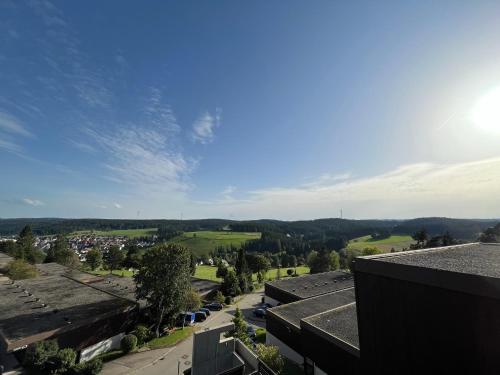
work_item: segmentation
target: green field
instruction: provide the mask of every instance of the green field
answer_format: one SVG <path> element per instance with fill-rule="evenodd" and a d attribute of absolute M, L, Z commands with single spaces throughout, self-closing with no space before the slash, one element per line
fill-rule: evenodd
<path fill-rule="evenodd" d="M 179 244 L 191 250 L 196 256 L 206 255 L 211 251 L 212 251 L 218 246 L 228 246 L 233 245 L 237 247 L 248 240 L 259 239 L 262 234 L 254 232 L 249 233 L 241 232 L 207 231 L 198 231 L 196 232 L 187 232 L 170 240 L 169 243 L 174 243 Z"/>
<path fill-rule="evenodd" d="M 405 235 L 401 236 L 399 235 L 397 236 L 393 235 L 388 238 L 380 240 L 374 240 L 369 236 L 365 236 L 353 239 L 354 240 L 349 241 L 347 248 L 351 249 L 362 250 L 368 247 L 375 247 L 379 248 L 382 252 L 390 252 L 393 247 L 396 251 L 400 251 L 404 248 L 408 248 L 411 244 L 415 242 L 411 236 Z"/>
<path fill-rule="evenodd" d="M 87 235 L 92 234 L 98 236 L 125 236 L 131 238 L 143 237 L 155 235 L 158 229 L 155 228 L 146 228 L 142 229 L 138 229 L 118 230 L 102 231 L 96 230 L 92 230 L 76 231 L 71 233 L 70 235 Z"/>
<path fill-rule="evenodd" d="M 197 278 L 221 282 L 221 279 L 216 277 L 216 273 L 217 267 L 204 265 L 201 265 L 196 268 L 195 276 Z M 277 275 L 277 269 L 273 268 L 267 272 L 265 278 L 266 280 L 275 279 Z M 309 273 L 309 267 L 305 266 L 297 266 L 296 269 L 298 275 Z M 281 268 L 281 276 L 286 278 L 286 270 L 289 268 Z M 257 281 L 257 277 L 255 273 L 252 280 Z"/>

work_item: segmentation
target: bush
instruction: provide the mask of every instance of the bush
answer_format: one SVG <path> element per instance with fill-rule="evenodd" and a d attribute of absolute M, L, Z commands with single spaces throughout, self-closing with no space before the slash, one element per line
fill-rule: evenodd
<path fill-rule="evenodd" d="M 35 278 L 38 274 L 37 270 L 35 266 L 21 259 L 17 259 L 10 262 L 7 267 L 7 275 L 13 280 L 20 280 L 24 279 Z"/>
<path fill-rule="evenodd" d="M 132 351 L 136 348 L 138 340 L 136 336 L 132 334 L 129 334 L 124 336 L 121 340 L 120 344 L 121 348 L 124 353 L 128 353 Z"/>
<path fill-rule="evenodd" d="M 259 358 L 274 371 L 278 374 L 282 372 L 284 365 L 284 360 L 279 351 L 279 347 L 275 346 L 261 344 L 257 344 L 255 350 L 256 353 Z"/>
<path fill-rule="evenodd" d="M 287 269 L 287 271 L 286 272 L 288 276 L 292 276 L 294 272 L 293 269 Z"/>
<path fill-rule="evenodd" d="M 102 369 L 103 365 L 102 360 L 98 358 L 96 358 L 89 361 L 77 364 L 78 365 L 73 366 L 69 372 L 69 374 L 74 375 L 96 375 L 100 373 Z"/>
<path fill-rule="evenodd" d="M 231 305 L 232 301 L 232 300 L 231 296 L 226 296 L 224 299 L 224 304 L 229 305 Z"/>
<path fill-rule="evenodd" d="M 135 329 L 134 334 L 137 338 L 137 344 L 140 346 L 147 342 L 151 337 L 152 336 L 151 332 L 146 326 L 142 325 L 138 325 Z"/>
<path fill-rule="evenodd" d="M 59 348 L 56 340 L 47 340 L 45 341 L 41 341 L 29 346 L 26 350 L 23 362 L 23 365 L 29 369 L 36 370 L 42 372 L 45 368 L 48 362 L 49 358 L 56 356 Z"/>
<path fill-rule="evenodd" d="M 224 296 L 221 291 L 217 291 L 214 301 L 223 304 L 225 301 Z"/>
<path fill-rule="evenodd" d="M 51 365 L 52 370 L 51 372 L 55 374 L 65 374 L 71 368 L 75 365 L 76 358 L 77 354 L 72 348 L 66 348 L 59 351 L 52 359 L 52 367 Z"/>

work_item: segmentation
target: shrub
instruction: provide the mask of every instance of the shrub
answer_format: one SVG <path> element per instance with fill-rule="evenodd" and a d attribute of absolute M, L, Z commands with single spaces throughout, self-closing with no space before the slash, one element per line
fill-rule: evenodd
<path fill-rule="evenodd" d="M 138 340 L 136 336 L 132 334 L 129 334 L 124 336 L 121 340 L 120 344 L 121 348 L 124 353 L 128 353 L 132 351 L 136 348 Z"/>
<path fill-rule="evenodd" d="M 8 265 L 7 275 L 13 280 L 19 280 L 33 278 L 37 276 L 38 274 L 37 270 L 35 266 L 21 259 L 12 260 Z"/>
<path fill-rule="evenodd" d="M 69 372 L 69 374 L 74 375 L 96 375 L 100 373 L 102 369 L 103 365 L 102 360 L 98 358 L 96 358 L 89 361 L 77 364 L 78 365 L 73 366 Z"/>
<path fill-rule="evenodd" d="M 232 301 L 232 300 L 231 296 L 226 296 L 224 299 L 224 304 L 229 305 L 231 305 Z"/>
<path fill-rule="evenodd" d="M 137 338 L 137 344 L 140 346 L 147 342 L 151 337 L 152 336 L 151 332 L 146 326 L 142 325 L 138 325 L 135 329 L 134 334 Z"/>
<path fill-rule="evenodd" d="M 292 276 L 294 272 L 293 269 L 287 269 L 287 271 L 286 272 L 288 276 Z"/>
<path fill-rule="evenodd" d="M 66 348 L 59 351 L 52 359 L 52 373 L 57 374 L 65 374 L 70 368 L 74 366 L 77 354 L 72 348 Z"/>
<path fill-rule="evenodd" d="M 217 291 L 215 298 L 215 301 L 222 304 L 225 302 L 224 296 L 221 291 Z"/>
<path fill-rule="evenodd" d="M 255 350 L 256 353 L 259 358 L 274 371 L 278 374 L 282 372 L 284 365 L 284 360 L 279 351 L 279 348 L 276 346 L 260 344 L 257 344 Z"/>
<path fill-rule="evenodd" d="M 47 340 L 45 341 L 41 341 L 29 346 L 26 350 L 23 362 L 23 365 L 29 369 L 43 371 L 48 362 L 49 358 L 56 356 L 59 348 L 56 340 Z"/>

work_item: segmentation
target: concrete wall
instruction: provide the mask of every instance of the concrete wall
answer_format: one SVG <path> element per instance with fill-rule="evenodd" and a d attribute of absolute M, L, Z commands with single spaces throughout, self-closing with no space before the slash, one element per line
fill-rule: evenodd
<path fill-rule="evenodd" d="M 265 296 L 265 301 L 266 303 L 270 303 L 274 308 L 276 306 L 281 302 L 268 296 Z"/>
<path fill-rule="evenodd" d="M 236 346 L 236 353 L 244 360 L 246 364 L 250 365 L 253 369 L 258 369 L 259 363 L 258 357 L 246 346 L 238 339 L 235 340 Z"/>
<path fill-rule="evenodd" d="M 120 342 L 125 334 L 120 332 L 119 334 L 88 347 L 81 350 L 80 357 L 80 362 L 85 362 L 89 360 L 100 354 L 120 347 Z"/>
<path fill-rule="evenodd" d="M 304 359 L 302 355 L 295 351 L 283 342 L 273 335 L 267 331 L 266 336 L 266 345 L 273 345 L 278 347 L 280 351 L 280 353 L 289 359 L 298 364 L 303 364 Z"/>

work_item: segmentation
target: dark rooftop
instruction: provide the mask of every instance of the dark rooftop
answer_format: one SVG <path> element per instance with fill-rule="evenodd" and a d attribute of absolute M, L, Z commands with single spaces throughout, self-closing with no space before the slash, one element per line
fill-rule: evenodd
<path fill-rule="evenodd" d="M 357 318 L 356 303 L 351 303 L 304 319 L 303 318 L 301 325 L 303 329 L 307 329 L 321 333 L 323 337 L 347 349 L 355 352 L 359 352 L 359 340 Z"/>
<path fill-rule="evenodd" d="M 0 284 L 0 329 L 5 339 L 11 343 L 28 337 L 56 330 L 60 330 L 70 325 L 74 327 L 87 322 L 96 320 L 136 306 L 129 301 L 91 287 L 62 275 L 52 275 L 25 280 L 4 282 Z"/>
<path fill-rule="evenodd" d="M 392 256 L 376 258 L 374 260 L 381 262 L 400 264 L 432 269 L 464 273 L 496 278 L 500 278 L 500 244 L 492 244 L 474 243 L 464 245 L 454 246 L 410 252 L 397 253 Z"/>
<path fill-rule="evenodd" d="M 328 272 L 289 278 L 266 283 L 266 284 L 296 296 L 302 299 L 304 299 L 329 293 L 352 287 L 354 286 L 354 280 L 352 275 L 348 273 L 340 271 L 333 271 Z"/>
<path fill-rule="evenodd" d="M 326 311 L 335 308 L 351 303 L 355 301 L 355 295 L 354 288 L 349 288 L 343 290 L 291 303 L 282 305 L 269 309 L 268 311 L 293 325 L 298 329 L 300 329 L 300 320 Z"/>

